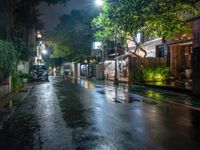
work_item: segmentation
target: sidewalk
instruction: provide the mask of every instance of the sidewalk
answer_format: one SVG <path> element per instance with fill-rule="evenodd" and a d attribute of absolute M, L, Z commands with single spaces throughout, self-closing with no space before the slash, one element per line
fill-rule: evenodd
<path fill-rule="evenodd" d="M 191 81 L 181 81 L 175 80 L 177 81 L 165 82 L 166 83 L 161 82 L 149 83 L 144 84 L 144 85 L 149 87 L 158 88 L 166 90 L 176 91 L 175 92 L 187 94 L 193 96 L 192 91 L 192 85 Z"/>
<path fill-rule="evenodd" d="M 34 86 L 31 84 L 27 84 L 29 85 L 26 85 L 22 88 L 18 90 L 15 92 L 13 92 L 4 97 L 0 99 L 0 130 L 2 127 L 4 122 L 8 120 L 12 115 L 14 112 L 22 102 L 27 96 L 32 88 Z"/>

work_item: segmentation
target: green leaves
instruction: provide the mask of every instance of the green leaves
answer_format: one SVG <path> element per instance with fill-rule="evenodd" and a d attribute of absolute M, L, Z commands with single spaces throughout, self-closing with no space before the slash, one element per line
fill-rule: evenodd
<path fill-rule="evenodd" d="M 16 50 L 14 49 L 14 45 L 11 43 L 3 41 L 0 41 L 0 59 L 1 57 L 0 62 L 0 76 L 4 74 L 8 74 L 10 73 L 15 69 L 17 60 L 16 54 Z"/>
<path fill-rule="evenodd" d="M 53 50 L 52 57 L 53 58 L 62 58 L 67 61 L 80 61 L 85 58 L 89 56 L 91 48 L 91 44 L 93 41 L 93 32 L 91 24 L 91 20 L 94 17 L 85 11 L 73 10 L 71 14 L 69 15 L 65 15 L 60 18 L 60 22 L 55 29 L 51 32 L 47 34 L 46 41 L 51 41 L 51 46 Z"/>
<path fill-rule="evenodd" d="M 127 33 L 128 33 L 131 37 L 133 33 L 141 32 L 145 32 L 146 36 L 150 37 L 156 35 L 159 37 L 164 37 L 168 39 L 172 39 L 176 37 L 176 35 L 182 32 L 189 32 L 190 30 L 188 25 L 184 20 L 189 16 L 197 14 L 198 10 L 194 4 L 192 0 L 116 0 L 114 1 L 106 0 L 105 5 L 102 9 L 102 13 L 98 17 L 93 20 L 93 23 L 97 28 L 100 27 L 96 33 L 96 39 L 106 39 L 111 37 L 111 33 L 107 32 L 109 28 L 111 32 L 115 26 L 116 30 L 117 29 Z"/>
<path fill-rule="evenodd" d="M 162 65 L 158 64 L 158 65 L 147 66 L 144 68 L 144 72 L 143 73 L 144 79 L 146 82 L 153 81 L 162 81 L 168 78 L 169 78 L 170 74 L 170 68 L 169 68 L 164 65 Z"/>

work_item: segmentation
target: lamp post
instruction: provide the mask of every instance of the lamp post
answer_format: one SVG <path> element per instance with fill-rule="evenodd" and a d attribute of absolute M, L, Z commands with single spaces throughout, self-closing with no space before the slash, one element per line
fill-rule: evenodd
<path fill-rule="evenodd" d="M 102 6 L 103 4 L 103 0 L 96 0 L 95 2 L 97 6 Z"/>
<path fill-rule="evenodd" d="M 114 85 L 118 85 L 118 76 L 117 69 L 118 71 L 117 66 L 117 38 L 116 33 L 117 29 L 116 31 L 116 25 L 114 25 L 114 48 L 115 58 L 115 62 L 114 77 Z M 96 1 L 96 5 L 101 6 L 103 5 L 103 0 L 96 0 L 95 3 Z M 113 3 L 116 1 L 112 0 L 109 0 L 109 2 Z M 103 58 L 102 59 L 103 61 Z"/>
<path fill-rule="evenodd" d="M 117 69 L 118 71 L 117 66 L 117 45 L 116 34 L 116 30 L 114 27 L 114 45 L 115 59 L 115 64 L 114 77 L 114 85 L 118 85 L 118 75 L 117 77 L 118 74 Z"/>
<path fill-rule="evenodd" d="M 114 27 L 114 45 L 115 59 L 115 65 L 114 78 L 114 85 L 118 85 L 118 75 L 117 62 L 117 28 L 115 24 Z M 112 1 L 113 3 L 115 2 L 113 1 Z M 115 4 L 114 7 L 116 7 Z"/>
<path fill-rule="evenodd" d="M 86 77 L 89 81 L 90 77 L 90 58 L 89 57 L 84 60 L 86 61 L 84 61 L 87 66 L 87 72 Z"/>

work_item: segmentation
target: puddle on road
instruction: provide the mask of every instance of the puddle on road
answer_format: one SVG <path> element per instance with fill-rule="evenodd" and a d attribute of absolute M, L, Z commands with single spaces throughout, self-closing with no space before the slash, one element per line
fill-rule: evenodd
<path fill-rule="evenodd" d="M 200 108 L 200 103 L 192 98 L 187 96 L 183 94 L 179 94 L 167 91 L 164 91 L 156 89 L 148 88 L 143 86 L 139 86 L 135 85 L 130 87 L 121 85 L 117 87 L 115 87 L 111 84 L 106 84 L 102 83 L 99 85 L 94 85 L 92 82 L 80 79 L 72 79 L 70 80 L 73 84 L 77 84 L 87 89 L 93 89 L 95 88 L 97 93 L 104 96 L 109 102 L 118 103 L 124 103 L 141 102 L 145 102 L 149 104 L 155 104 L 153 105 L 159 104 L 159 105 L 164 102 L 170 102 L 179 103 L 187 105 L 198 108 Z M 134 95 L 141 95 L 143 96 L 139 98 Z"/>
<path fill-rule="evenodd" d="M 200 103 L 198 99 L 198 98 L 179 93 L 176 93 L 172 91 L 169 91 L 157 89 L 149 88 L 141 86 L 133 85 L 130 89 L 133 93 L 137 93 L 144 96 L 145 97 L 152 99 L 151 101 L 152 101 L 151 103 L 159 104 L 164 102 L 171 103 L 183 104 L 189 106 L 190 106 L 196 109 L 200 109 Z M 147 103 L 149 100 L 150 99 L 147 99 Z"/>
<path fill-rule="evenodd" d="M 87 89 L 91 89 L 95 88 L 94 84 L 92 82 L 83 80 L 79 80 L 79 84 L 83 87 Z"/>
<path fill-rule="evenodd" d="M 129 103 L 133 102 L 133 98 L 129 95 L 128 88 L 122 87 L 121 87 L 106 86 L 100 91 L 99 89 L 98 93 L 105 95 L 105 98 L 109 101 L 116 103 Z"/>
<path fill-rule="evenodd" d="M 96 89 L 105 87 L 102 85 L 95 85 L 95 87 Z"/>
<path fill-rule="evenodd" d="M 105 95 L 105 92 L 101 90 L 100 91 L 96 91 L 99 93 L 103 95 Z"/>

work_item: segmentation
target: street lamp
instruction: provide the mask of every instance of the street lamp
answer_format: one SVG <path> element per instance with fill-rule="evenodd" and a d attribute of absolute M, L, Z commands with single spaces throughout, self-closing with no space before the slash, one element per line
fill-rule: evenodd
<path fill-rule="evenodd" d="M 114 31 L 114 47 L 115 59 L 115 63 L 114 78 L 114 85 L 118 85 L 118 76 L 117 61 L 117 30 L 116 23 L 113 27 Z M 108 1 L 111 3 L 115 3 L 115 1 L 111 0 Z M 116 9 L 116 7 L 114 4 L 114 9 Z"/>
<path fill-rule="evenodd" d="M 103 4 L 103 0 L 96 0 L 95 2 L 97 6 L 102 6 Z"/>
<path fill-rule="evenodd" d="M 42 54 L 46 55 L 48 53 L 46 49 L 43 49 L 42 52 Z"/>
<path fill-rule="evenodd" d="M 117 32 L 116 25 L 114 25 L 114 45 L 115 59 L 115 63 L 114 78 L 114 85 L 118 85 L 118 76 L 117 69 L 118 71 L 117 66 Z M 96 1 L 96 5 L 101 6 L 102 6 L 104 2 L 102 1 L 104 0 L 96 0 L 95 3 Z M 108 2 L 113 3 L 116 1 L 110 0 Z M 103 58 L 102 56 L 102 60 L 103 62 Z M 102 53 L 103 55 L 103 52 Z"/>
<path fill-rule="evenodd" d="M 36 36 L 39 40 L 40 39 L 42 38 L 42 35 L 40 31 L 37 31 Z"/>

